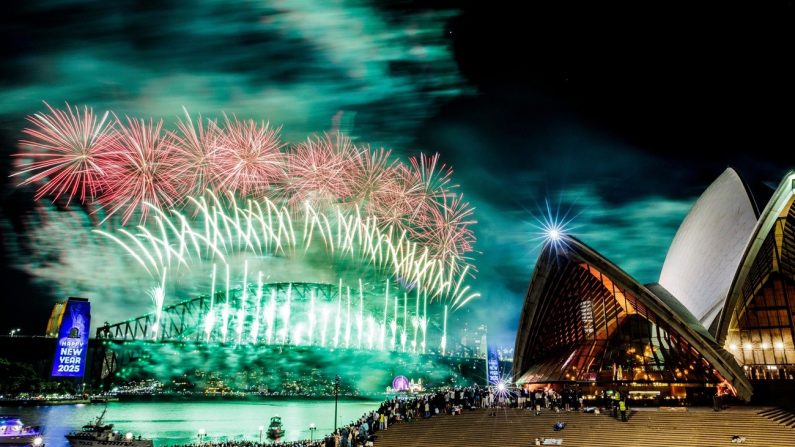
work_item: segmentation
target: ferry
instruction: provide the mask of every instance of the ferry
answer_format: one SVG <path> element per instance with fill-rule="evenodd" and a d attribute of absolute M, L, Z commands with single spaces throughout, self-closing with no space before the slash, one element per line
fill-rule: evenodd
<path fill-rule="evenodd" d="M 280 417 L 277 415 L 271 418 L 267 433 L 268 438 L 274 440 L 279 439 L 283 437 L 285 432 L 283 428 L 282 422 Z"/>
<path fill-rule="evenodd" d="M 104 424 L 103 421 L 107 408 L 105 408 L 100 416 L 98 416 L 94 422 L 83 426 L 81 430 L 72 432 L 65 436 L 71 447 L 98 447 L 103 446 L 126 447 L 153 447 L 153 440 L 142 438 L 140 435 L 136 437 L 131 433 L 122 434 L 118 431 L 113 429 L 113 424 Z"/>
<path fill-rule="evenodd" d="M 38 446 L 42 445 L 43 441 L 42 433 L 40 428 L 36 426 L 26 426 L 18 417 L 12 416 L 0 416 L 0 445 L 27 445 Z"/>

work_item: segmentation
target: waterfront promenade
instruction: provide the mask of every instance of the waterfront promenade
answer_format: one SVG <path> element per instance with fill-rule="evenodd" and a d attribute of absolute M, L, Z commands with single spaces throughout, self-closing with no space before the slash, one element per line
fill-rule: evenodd
<path fill-rule="evenodd" d="M 496 409 L 496 416 L 489 416 L 491 409 L 479 409 L 454 416 L 444 415 L 408 423 L 397 424 L 378 434 L 376 447 L 477 446 L 524 447 L 533 445 L 536 438 L 561 438 L 564 446 L 600 447 L 629 446 L 647 447 L 668 446 L 701 446 L 706 447 L 739 445 L 750 446 L 795 446 L 795 429 L 764 415 L 766 408 L 738 407 L 716 412 L 709 408 L 689 408 L 687 412 L 671 412 L 654 409 L 641 409 L 630 412 L 629 422 L 622 423 L 606 414 L 593 414 L 544 411 L 540 416 L 534 416 L 530 410 L 510 409 Z M 747 438 L 744 444 L 731 443 L 732 434 Z M 567 423 L 565 429 L 555 432 L 553 426 L 557 420 Z"/>

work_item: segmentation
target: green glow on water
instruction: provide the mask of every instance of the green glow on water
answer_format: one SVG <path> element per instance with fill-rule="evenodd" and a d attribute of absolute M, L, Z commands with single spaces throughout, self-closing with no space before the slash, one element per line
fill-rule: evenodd
<path fill-rule="evenodd" d="M 159 402 L 109 403 L 105 420 L 123 433 L 130 432 L 153 438 L 157 447 L 196 442 L 199 429 L 206 430 L 205 441 L 234 440 L 259 441 L 258 426 L 267 426 L 271 417 L 278 414 L 282 419 L 286 432 L 285 441 L 310 439 L 309 424 L 314 423 L 318 428 L 313 435 L 322 437 L 333 430 L 334 401 L 283 400 L 279 401 L 236 402 Z M 101 413 L 103 405 L 66 405 L 43 407 L 0 407 L 0 415 L 19 415 L 26 424 L 43 426 L 45 443 L 48 447 L 67 447 L 68 443 L 64 437 L 70 430 L 78 429 Z M 347 424 L 366 412 L 378 408 L 379 401 L 340 401 L 338 409 L 339 424 Z M 267 440 L 263 432 L 263 441 Z"/>

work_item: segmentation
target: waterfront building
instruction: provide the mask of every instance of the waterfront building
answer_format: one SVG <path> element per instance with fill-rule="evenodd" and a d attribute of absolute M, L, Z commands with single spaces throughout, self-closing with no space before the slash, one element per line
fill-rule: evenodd
<path fill-rule="evenodd" d="M 592 248 L 573 236 L 562 234 L 548 240 L 538 258 L 520 318 L 515 348 L 514 374 L 518 383 L 526 385 L 577 384 L 592 393 L 618 388 L 637 396 L 674 399 L 727 393 L 748 401 L 763 382 L 795 380 L 795 318 L 795 258 L 795 173 L 788 173 L 760 213 L 753 196 L 736 171 L 730 168 L 714 181 L 694 204 L 678 230 L 669 249 L 658 283 L 643 285 Z"/>

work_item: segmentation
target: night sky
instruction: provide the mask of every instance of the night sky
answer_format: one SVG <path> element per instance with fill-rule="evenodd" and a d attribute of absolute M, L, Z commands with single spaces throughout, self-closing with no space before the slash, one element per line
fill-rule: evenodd
<path fill-rule="evenodd" d="M 16 151 L 26 115 L 42 110 L 42 102 L 82 104 L 123 113 L 172 119 L 185 106 L 192 112 L 217 117 L 222 111 L 283 124 L 286 139 L 297 142 L 313 132 L 339 127 L 361 142 L 388 147 L 402 155 L 437 152 L 455 169 L 455 180 L 476 208 L 477 278 L 470 283 L 484 295 L 459 317 L 486 322 L 495 341 L 511 346 L 519 313 L 539 249 L 538 226 L 548 202 L 554 212 L 572 218 L 572 232 L 644 283 L 656 281 L 670 240 L 696 197 L 728 166 L 734 166 L 749 184 L 760 207 L 793 163 L 795 7 L 792 1 L 733 6 L 722 3 L 633 2 L 583 6 L 572 2 L 339 1 L 315 0 L 229 3 L 197 0 L 92 2 L 60 1 L 12 2 L 4 6 L 0 39 L 0 139 L 3 186 L 0 208 L 3 310 L 0 314 L 0 332 L 19 326 L 27 333 L 42 333 L 51 303 L 70 295 L 91 296 L 100 319 L 146 314 L 150 301 L 113 285 L 81 250 L 80 234 L 92 226 L 81 210 L 61 211 L 49 204 L 33 205 L 32 190 L 15 187 L 9 154 Z"/>

